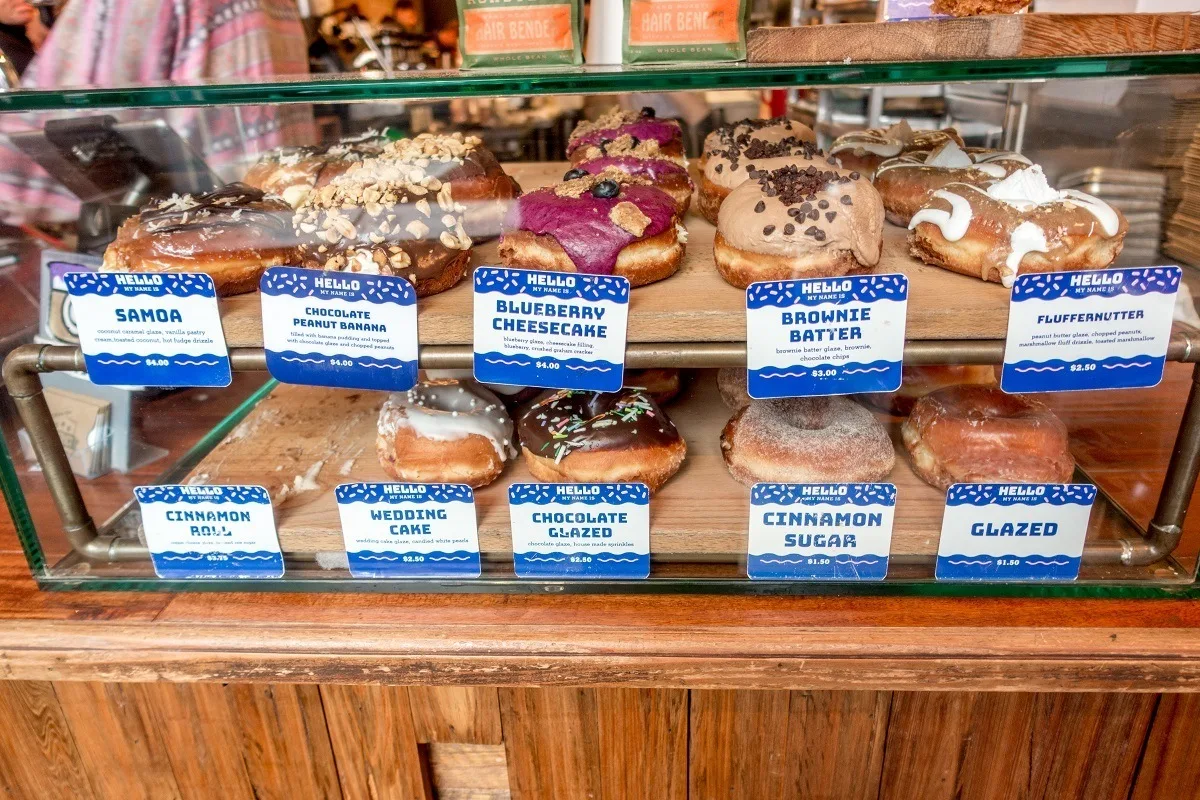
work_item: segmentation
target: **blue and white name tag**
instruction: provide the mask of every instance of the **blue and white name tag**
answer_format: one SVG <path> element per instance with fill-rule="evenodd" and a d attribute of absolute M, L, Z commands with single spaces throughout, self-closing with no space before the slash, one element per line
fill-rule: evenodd
<path fill-rule="evenodd" d="M 621 389 L 623 380 L 630 285 L 625 277 L 522 270 L 486 267 L 474 272 L 474 375 L 479 382 L 548 388 L 611 392 Z"/>
<path fill-rule="evenodd" d="M 627 483 L 605 484 L 517 484 L 510 485 L 509 496 L 515 571 L 520 578 L 642 579 L 648 577 L 650 565 L 649 542 L 649 489 L 643 484 Z"/>
<path fill-rule="evenodd" d="M 746 290 L 748 391 L 753 398 L 772 398 L 894 391 L 901 385 L 909 279 L 901 274 L 852 276 L 839 278 L 773 281 L 754 283 Z"/>
<path fill-rule="evenodd" d="M 401 277 L 331 272 L 288 267 L 272 267 L 260 279 L 264 343 L 268 370 L 274 378 L 287 383 L 387 391 L 406 391 L 416 383 L 418 364 L 417 314 L 416 295 L 411 283 Z"/>
<path fill-rule="evenodd" d="M 1181 272 L 1177 266 L 1098 270 L 1020 275 L 1013 285 L 1001 386 L 1005 392 L 1018 393 L 1152 387 L 1161 382 Z"/>
<path fill-rule="evenodd" d="M 1077 578 L 1091 511 L 1097 491 L 1095 486 L 1083 484 L 954 484 L 948 489 L 936 566 L 936 579 L 971 581 L 1069 581 Z"/>
<path fill-rule="evenodd" d="M 773 580 L 881 580 L 886 577 L 896 502 L 896 487 L 891 484 L 795 484 L 757 483 L 751 493 L 747 571 L 750 579 Z"/>
<path fill-rule="evenodd" d="M 380 483 L 348 483 L 337 486 L 335 495 L 338 506 L 350 573 L 356 578 L 470 578 L 480 576 L 481 568 L 473 490 L 469 486 L 456 484 Z"/>
<path fill-rule="evenodd" d="M 277 537 L 272 505 L 266 489 L 256 486 L 161 485 L 136 487 L 134 491 L 140 507 L 144 531 L 156 574 L 163 579 L 253 579 L 280 578 L 284 573 L 284 563 Z"/>
<path fill-rule="evenodd" d="M 79 338 L 90 380 L 95 384 L 170 387 L 222 387 L 231 384 L 231 371 L 212 278 L 204 274 L 172 273 L 95 273 L 75 272 L 64 275 L 78 327 Z"/>

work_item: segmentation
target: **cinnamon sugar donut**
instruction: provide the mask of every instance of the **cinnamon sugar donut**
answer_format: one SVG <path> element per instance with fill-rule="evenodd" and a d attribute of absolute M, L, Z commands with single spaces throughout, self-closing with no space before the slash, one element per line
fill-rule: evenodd
<path fill-rule="evenodd" d="M 856 174 L 833 169 L 820 170 L 811 165 L 803 170 L 790 166 L 770 172 L 756 172 L 753 178 L 732 191 L 723 204 L 714 242 L 714 256 L 718 270 L 727 282 L 742 289 L 757 281 L 840 276 L 873 270 L 881 257 L 884 211 L 880 197 L 869 181 Z"/>
<path fill-rule="evenodd" d="M 753 401 L 735 414 L 725 427 L 721 437 L 721 446 L 726 465 L 735 479 L 746 485 L 762 482 L 804 483 L 809 482 L 873 482 L 887 478 L 895 464 L 894 447 L 884 427 L 871 412 L 847 398 L 836 396 Z"/>
<path fill-rule="evenodd" d="M 877 167 L 885 160 L 911 151 L 935 149 L 947 141 L 952 141 L 961 147 L 965 144 L 954 128 L 914 131 L 905 120 L 886 129 L 869 129 L 847 133 L 837 138 L 830 147 L 829 154 L 837 159 L 843 168 L 856 170 L 872 177 Z"/>
<path fill-rule="evenodd" d="M 679 268 L 687 233 L 677 221 L 674 201 L 667 193 L 616 170 L 607 169 L 595 175 L 588 174 L 522 195 L 510 208 L 498 252 L 505 267 L 624 276 L 636 287 L 669 277 Z"/>
<path fill-rule="evenodd" d="M 1075 190 L 1057 191 L 1049 187 L 1040 167 L 1030 166 L 984 188 L 954 182 L 934 192 L 930 200 L 911 217 L 909 243 L 912 253 L 931 265 L 1012 287 L 1017 274 L 1103 268 L 1109 265 L 1120 253 L 1129 224 L 1120 212 L 1099 199 Z"/>
<path fill-rule="evenodd" d="M 747 369 L 743 368 L 722 368 L 718 370 L 717 377 L 718 389 L 722 400 L 727 407 L 735 411 L 739 411 L 751 403 L 752 399 L 748 394 L 748 378 Z"/>
<path fill-rule="evenodd" d="M 573 164 L 585 159 L 588 146 L 598 146 L 614 140 L 623 135 L 629 135 L 643 142 L 652 140 L 657 143 L 661 152 L 669 157 L 683 157 L 682 128 L 677 121 L 657 118 L 654 108 L 646 107 L 639 111 L 624 111 L 614 107 L 594 121 L 581 121 L 570 134 L 566 150 L 569 159 Z"/>
<path fill-rule="evenodd" d="M 713 153 L 706 163 L 700 185 L 697 206 L 702 216 L 714 225 L 718 224 L 721 205 L 732 190 L 754 177 L 757 172 L 773 170 L 792 165 L 803 170 L 810 166 L 820 170 L 837 169 L 837 163 L 831 158 L 824 155 L 813 143 L 796 138 L 768 141 L 753 138 L 748 134 L 743 134 L 728 143 L 727 147 Z"/>
<path fill-rule="evenodd" d="M 517 455 L 513 442 L 513 424 L 500 401 L 494 394 L 473 380 L 423 380 L 406 393 L 392 393 L 380 410 L 376 447 L 381 466 L 387 475 L 396 481 L 461 483 L 476 487 L 488 485 L 502 473 L 505 463 Z"/>
<path fill-rule="evenodd" d="M 583 176 L 579 173 L 594 175 L 609 169 L 613 169 L 636 178 L 641 178 L 670 195 L 676 201 L 676 214 L 682 217 L 690 205 L 694 187 L 688 173 L 686 160 L 680 156 L 668 156 L 662 153 L 656 140 L 640 141 L 627 133 L 604 145 L 590 145 L 584 148 L 583 156 L 574 168 L 564 175 L 564 181 Z"/>
<path fill-rule="evenodd" d="M 698 165 L 703 169 L 711 156 L 719 151 L 726 150 L 737 139 L 744 136 L 765 142 L 778 142 L 788 139 L 796 139 L 816 144 L 818 139 L 812 129 L 803 123 L 782 116 L 768 119 L 756 119 L 748 118 L 718 127 L 706 135 Z"/>
<path fill-rule="evenodd" d="M 996 387 L 960 385 L 940 389 L 918 400 L 901 429 L 904 444 L 909 453 L 914 472 L 926 482 L 943 490 L 955 483 L 1063 483 L 1071 480 L 1074 468 L 1065 425 L 1047 406 L 1027 396 L 1007 394 Z"/>
<path fill-rule="evenodd" d="M 103 270 L 118 272 L 202 272 L 212 277 L 219 297 L 255 291 L 266 267 L 296 264 L 298 257 L 298 241 L 289 224 L 292 210 L 282 199 L 240 183 L 233 183 L 208 193 L 197 195 L 176 195 L 166 200 L 149 205 L 121 225 L 114 240 L 106 249 L 103 259 Z"/>
<path fill-rule="evenodd" d="M 856 396 L 860 401 L 896 416 L 908 416 L 918 399 L 933 391 L 950 385 L 965 384 L 996 385 L 996 372 L 994 367 L 989 365 L 929 365 L 925 366 L 904 366 L 902 372 L 902 384 L 899 390 L 892 392 L 866 393 Z"/>
<path fill-rule="evenodd" d="M 547 482 L 644 482 L 652 492 L 657 491 L 680 467 L 686 454 L 686 444 L 671 421 L 648 394 L 640 390 L 626 388 L 616 393 L 596 393 L 565 390 L 551 393 L 529 408 L 518 421 L 518 428 L 522 450 L 527 466 L 535 479 Z"/>
<path fill-rule="evenodd" d="M 1031 162 L 1020 154 L 976 148 L 961 148 L 951 140 L 932 151 L 918 150 L 884 161 L 875 172 L 874 183 L 883 200 L 889 222 L 906 227 L 913 214 L 927 202 L 934 192 L 951 183 L 961 183 L 984 187 L 1013 173 L 1030 166 Z"/>

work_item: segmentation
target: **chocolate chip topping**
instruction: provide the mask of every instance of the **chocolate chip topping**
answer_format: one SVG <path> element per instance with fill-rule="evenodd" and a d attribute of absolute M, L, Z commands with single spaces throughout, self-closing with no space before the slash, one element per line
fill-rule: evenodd
<path fill-rule="evenodd" d="M 756 213 L 760 213 L 764 212 L 766 207 L 765 202 L 760 200 L 756 205 L 754 209 Z"/>
<path fill-rule="evenodd" d="M 811 202 L 819 192 L 824 191 L 828 185 L 838 183 L 848 183 L 850 180 L 833 170 L 821 170 L 811 165 L 803 169 L 790 165 L 757 176 L 757 181 L 765 192 L 769 189 L 774 191 L 782 202 L 787 205 L 798 205 L 807 199 Z"/>
<path fill-rule="evenodd" d="M 715 167 L 715 171 L 719 174 L 723 172 L 723 164 L 716 164 Z"/>
<path fill-rule="evenodd" d="M 836 215 L 836 211 L 829 211 L 825 213 L 826 221 L 831 222 L 835 219 Z"/>
<path fill-rule="evenodd" d="M 852 205 L 852 198 L 848 195 L 843 195 L 839 201 L 844 205 Z"/>
<path fill-rule="evenodd" d="M 784 234 L 790 236 L 794 234 L 795 230 L 795 225 L 789 223 L 784 226 L 783 230 Z"/>
<path fill-rule="evenodd" d="M 764 236 L 770 236 L 775 230 L 775 225 L 769 225 L 764 227 L 763 232 Z"/>
<path fill-rule="evenodd" d="M 824 210 L 829 207 L 829 203 L 826 199 L 821 199 L 818 203 L 818 209 Z"/>

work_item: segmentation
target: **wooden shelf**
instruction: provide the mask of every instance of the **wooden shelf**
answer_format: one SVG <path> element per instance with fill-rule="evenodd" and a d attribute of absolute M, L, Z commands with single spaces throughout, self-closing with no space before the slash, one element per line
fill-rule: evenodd
<path fill-rule="evenodd" d="M 727 284 L 716 271 L 712 253 L 715 228 L 696 213 L 689 213 L 685 221 L 690 236 L 682 267 L 672 278 L 633 290 L 628 330 L 629 343 L 701 342 L 741 342 L 745 340 L 745 292 Z M 911 280 L 906 337 L 916 340 L 1004 338 L 1007 329 L 1008 291 L 1002 287 L 926 265 L 908 256 L 905 230 L 886 224 L 884 251 L 877 273 L 904 273 Z M 472 286 L 467 279 L 451 290 L 419 301 L 419 341 L 427 345 L 471 344 L 472 340 Z M 229 347 L 262 347 L 262 327 L 258 294 L 246 294 L 222 300 L 222 320 Z M 507 170 L 528 190 L 557 180 L 568 167 L 567 163 L 511 164 Z M 496 241 L 475 247 L 472 265 L 499 265 Z"/>

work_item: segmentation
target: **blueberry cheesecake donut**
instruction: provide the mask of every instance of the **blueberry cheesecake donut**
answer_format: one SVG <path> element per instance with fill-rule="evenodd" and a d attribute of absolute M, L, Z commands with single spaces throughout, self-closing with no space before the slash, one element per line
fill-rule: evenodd
<path fill-rule="evenodd" d="M 499 255 L 505 267 L 624 276 L 636 287 L 669 277 L 679 268 L 687 235 L 677 218 L 675 201 L 667 193 L 612 168 L 593 175 L 587 174 L 522 195 L 510 206 L 499 248 Z"/>
<path fill-rule="evenodd" d="M 414 287 L 419 298 L 450 289 L 463 277 L 469 263 L 472 241 L 464 229 L 462 206 L 455 201 L 450 186 L 422 168 L 392 159 L 372 158 L 357 162 L 328 184 L 314 189 L 292 218 L 300 242 L 301 265 L 307 268 L 405 277 Z"/>
<path fill-rule="evenodd" d="M 816 145 L 817 141 L 816 135 L 807 125 L 781 116 L 768 119 L 745 119 L 719 127 L 707 134 L 704 141 L 699 166 L 703 168 L 711 156 L 719 151 L 727 150 L 734 141 L 744 136 L 751 139 L 771 143 L 776 143 L 789 139 L 795 139 Z"/>
<path fill-rule="evenodd" d="M 975 148 L 960 148 L 954 141 L 948 141 L 931 151 L 917 150 L 882 162 L 875 171 L 874 184 L 883 200 L 889 222 L 906 227 L 913 214 L 927 202 L 934 192 L 951 183 L 960 183 L 983 187 L 1030 166 L 1032 162 L 1016 153 Z"/>
<path fill-rule="evenodd" d="M 513 423 L 499 399 L 490 391 L 472 380 L 441 379 L 422 381 L 407 392 L 392 393 L 381 407 L 377 428 L 376 451 L 383 470 L 392 480 L 425 483 L 463 483 L 477 488 L 489 484 L 501 474 L 506 463 L 516 457 Z"/>
<path fill-rule="evenodd" d="M 803 168 L 788 166 L 768 172 L 758 171 L 754 178 L 735 188 L 723 202 L 714 243 L 714 256 L 719 273 L 730 284 L 742 289 L 757 281 L 828 277 L 867 272 L 877 265 L 881 256 L 884 213 L 881 199 L 871 183 L 856 172 L 810 166 Z"/>
<path fill-rule="evenodd" d="M 721 450 L 728 469 L 735 479 L 748 486 L 761 482 L 805 483 L 828 482 L 844 483 L 881 481 L 890 474 L 895 464 L 895 450 L 887 431 L 871 412 L 846 397 L 836 396 L 752 401 L 735 413 L 721 434 Z"/>
<path fill-rule="evenodd" d="M 654 493 L 680 468 L 686 454 L 686 445 L 673 424 L 649 394 L 641 390 L 626 388 L 616 393 L 597 393 L 566 390 L 550 393 L 528 409 L 516 424 L 525 462 L 534 478 L 540 481 L 582 483 L 641 482 Z"/>
<path fill-rule="evenodd" d="M 594 121 L 581 121 L 570 134 L 566 150 L 568 158 L 574 164 L 586 158 L 588 147 L 605 145 L 623 135 L 635 136 L 640 142 L 655 141 L 661 153 L 669 157 L 682 157 L 684 153 L 681 127 L 677 121 L 657 118 L 654 108 L 646 107 L 639 111 L 623 111 L 615 107 Z"/>
<path fill-rule="evenodd" d="M 925 366 L 904 366 L 902 372 L 902 386 L 894 392 L 865 393 L 856 396 L 860 401 L 894 416 L 908 416 L 916 402 L 923 396 L 946 386 L 965 384 L 974 384 L 992 386 L 996 385 L 996 369 L 990 365 L 929 365 Z"/>
<path fill-rule="evenodd" d="M 290 224 L 292 209 L 285 201 L 244 184 L 234 183 L 207 193 L 178 195 L 148 205 L 121 225 L 114 240 L 103 255 L 103 270 L 113 272 L 201 272 L 212 276 L 219 297 L 256 291 L 261 276 L 267 267 L 295 264 L 299 257 L 298 241 Z"/>
<path fill-rule="evenodd" d="M 714 225 L 718 224 L 720 207 L 731 191 L 761 171 L 769 171 L 787 166 L 794 166 L 804 169 L 811 166 L 821 170 L 838 169 L 836 161 L 826 156 L 812 143 L 794 137 L 773 142 L 752 138 L 746 133 L 730 143 L 727 148 L 716 152 L 707 160 L 701 180 L 697 205 L 702 216 Z"/>
<path fill-rule="evenodd" d="M 886 129 L 868 129 L 847 133 L 837 138 L 830 147 L 829 154 L 835 157 L 844 168 L 858 171 L 870 177 L 883 161 L 911 151 L 934 149 L 951 140 L 961 147 L 965 144 L 954 128 L 914 131 L 905 120 Z"/>
<path fill-rule="evenodd" d="M 663 155 L 656 140 L 640 141 L 627 133 L 606 144 L 586 147 L 583 159 L 563 176 L 566 181 L 587 174 L 597 174 L 611 168 L 636 178 L 641 178 L 670 195 L 675 200 L 677 216 L 682 217 L 689 207 L 694 188 L 684 158 Z"/>
<path fill-rule="evenodd" d="M 1057 191 L 1049 186 L 1040 167 L 1034 165 L 984 187 L 963 183 L 951 183 L 933 192 L 929 200 L 911 217 L 909 241 L 911 253 L 929 264 L 1011 287 L 1018 274 L 1106 268 L 1120 253 L 1128 227 L 1125 217 L 1116 209 L 1097 198 L 1076 190 Z"/>

